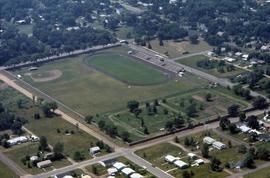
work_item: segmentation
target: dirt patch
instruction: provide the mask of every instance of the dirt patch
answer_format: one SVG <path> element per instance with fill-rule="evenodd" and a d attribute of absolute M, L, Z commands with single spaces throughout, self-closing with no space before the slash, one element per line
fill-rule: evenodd
<path fill-rule="evenodd" d="M 1 84 L 0 85 L 0 91 L 5 89 L 8 88 L 8 84 L 4 83 L 3 83 Z"/>
<path fill-rule="evenodd" d="M 204 102 L 206 100 L 202 97 L 197 95 L 193 95 L 192 98 L 199 101 Z"/>
<path fill-rule="evenodd" d="M 43 77 L 41 76 L 42 77 L 35 76 L 34 78 L 32 74 L 30 75 L 33 81 L 36 82 L 46 82 L 50 81 L 55 80 L 62 76 L 62 71 L 61 71 L 57 69 L 49 71 L 47 71 L 48 77 Z"/>

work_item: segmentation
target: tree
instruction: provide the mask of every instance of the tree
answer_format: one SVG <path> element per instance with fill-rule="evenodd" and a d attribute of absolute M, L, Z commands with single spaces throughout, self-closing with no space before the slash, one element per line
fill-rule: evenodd
<path fill-rule="evenodd" d="M 106 124 L 104 120 L 100 120 L 98 123 L 98 127 L 102 130 L 104 130 Z"/>
<path fill-rule="evenodd" d="M 248 152 L 250 153 L 247 153 L 244 159 L 244 161 L 245 165 L 249 168 L 253 168 L 254 166 L 254 158 L 252 154 L 253 153 Z"/>
<path fill-rule="evenodd" d="M 203 144 L 202 148 L 201 149 L 202 156 L 205 158 L 208 158 L 209 156 L 209 146 L 207 144 Z"/>
<path fill-rule="evenodd" d="M 212 96 L 211 93 L 207 93 L 205 96 L 205 100 L 208 102 L 210 102 L 212 100 Z"/>
<path fill-rule="evenodd" d="M 167 121 L 165 125 L 165 128 L 169 131 L 173 131 L 174 127 L 174 123 L 171 121 Z"/>
<path fill-rule="evenodd" d="M 228 114 L 233 117 L 234 117 L 238 116 L 239 112 L 239 110 L 240 106 L 236 104 L 231 104 L 233 105 L 229 106 L 227 110 L 228 110 Z"/>
<path fill-rule="evenodd" d="M 239 116 L 239 120 L 240 122 L 244 122 L 246 118 L 246 114 L 244 112 L 240 112 Z"/>
<path fill-rule="evenodd" d="M 148 135 L 149 133 L 148 128 L 146 126 L 144 129 L 144 134 Z"/>
<path fill-rule="evenodd" d="M 134 110 L 139 108 L 139 102 L 134 100 L 129 101 L 127 104 L 127 108 L 131 111 L 129 112 L 134 112 Z"/>
<path fill-rule="evenodd" d="M 55 144 L 53 148 L 54 156 L 54 157 L 56 160 L 64 158 L 63 157 L 64 147 L 63 143 L 58 142 L 58 143 Z"/>
<path fill-rule="evenodd" d="M 185 111 L 188 116 L 191 117 L 195 116 L 197 112 L 196 104 L 195 103 L 191 103 L 188 107 L 186 107 Z"/>
<path fill-rule="evenodd" d="M 269 150 L 263 147 L 259 147 L 257 151 L 257 155 L 259 159 L 263 160 L 268 161 L 270 157 L 270 153 Z"/>
<path fill-rule="evenodd" d="M 259 127 L 259 123 L 257 119 L 257 116 L 252 115 L 248 117 L 247 120 L 247 125 L 253 129 L 259 129 L 260 125 Z"/>
<path fill-rule="evenodd" d="M 47 138 L 43 136 L 41 136 L 40 139 L 39 143 L 39 147 L 41 151 L 46 151 L 48 148 Z"/>
<path fill-rule="evenodd" d="M 197 44 L 198 42 L 198 34 L 196 33 L 190 33 L 189 36 L 190 42 L 193 44 Z"/>
<path fill-rule="evenodd" d="M 214 157 L 211 159 L 211 161 L 210 166 L 212 171 L 221 171 L 220 164 L 221 166 L 221 161 L 218 159 Z"/>
<path fill-rule="evenodd" d="M 244 145 L 240 145 L 238 148 L 238 152 L 244 154 L 247 152 L 247 147 Z"/>
<path fill-rule="evenodd" d="M 264 109 L 267 105 L 267 102 L 265 98 L 261 96 L 259 96 L 255 98 L 252 104 L 254 108 L 260 109 Z"/>
<path fill-rule="evenodd" d="M 73 157 L 74 160 L 77 161 L 81 161 L 85 159 L 85 156 L 79 151 L 75 151 Z"/>
<path fill-rule="evenodd" d="M 182 177 L 185 178 L 191 178 L 191 176 L 189 172 L 185 170 L 185 171 L 182 172 Z"/>
<path fill-rule="evenodd" d="M 98 170 L 96 165 L 92 165 L 92 172 L 96 175 L 98 175 Z"/>
<path fill-rule="evenodd" d="M 130 137 L 129 133 L 127 131 L 123 131 L 121 134 L 121 139 L 122 137 L 123 141 L 128 142 L 130 142 L 129 136 Z"/>
<path fill-rule="evenodd" d="M 93 116 L 89 115 L 85 117 L 85 122 L 89 124 L 91 124 L 93 119 Z"/>
<path fill-rule="evenodd" d="M 230 123 L 228 127 L 229 129 L 231 134 L 234 134 L 238 132 L 238 130 L 236 124 L 232 123 L 231 124 Z"/>
<path fill-rule="evenodd" d="M 223 117 L 220 119 L 219 126 L 220 126 L 222 130 L 227 130 L 230 123 L 230 121 L 227 117 Z"/>

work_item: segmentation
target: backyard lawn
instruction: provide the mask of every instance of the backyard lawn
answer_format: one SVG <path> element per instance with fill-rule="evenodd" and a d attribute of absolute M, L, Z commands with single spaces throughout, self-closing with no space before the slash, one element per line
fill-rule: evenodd
<path fill-rule="evenodd" d="M 1 178 L 19 178 L 19 176 L 18 176 L 3 163 L 0 161 L 0 172 Z"/>

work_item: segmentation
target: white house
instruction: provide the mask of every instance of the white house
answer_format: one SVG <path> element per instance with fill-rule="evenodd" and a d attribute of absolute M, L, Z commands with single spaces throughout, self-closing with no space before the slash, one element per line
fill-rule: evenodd
<path fill-rule="evenodd" d="M 125 175 L 128 176 L 136 172 L 132 169 L 130 168 L 125 168 L 120 171 Z"/>
<path fill-rule="evenodd" d="M 52 162 L 50 160 L 46 160 L 44 161 L 38 162 L 37 165 L 38 168 L 43 168 L 48 167 L 52 165 Z"/>
<path fill-rule="evenodd" d="M 140 174 L 138 173 L 134 173 L 130 175 L 130 178 L 142 178 L 144 177 Z"/>
<path fill-rule="evenodd" d="M 194 161 L 195 164 L 200 165 L 204 164 L 204 160 L 200 159 L 198 159 Z"/>
<path fill-rule="evenodd" d="M 93 155 L 98 153 L 102 150 L 97 146 L 95 147 L 93 147 L 89 149 L 90 154 Z"/>
<path fill-rule="evenodd" d="M 197 156 L 193 153 L 189 153 L 187 154 L 189 158 L 190 157 L 192 159 L 193 159 Z"/>
<path fill-rule="evenodd" d="M 25 136 L 22 136 L 18 137 L 7 140 L 7 143 L 11 146 L 13 146 L 19 144 L 28 142 L 28 138 Z"/>
<path fill-rule="evenodd" d="M 120 170 L 128 166 L 126 166 L 126 165 L 120 162 L 117 162 L 113 164 L 113 168 L 114 167 L 118 170 Z"/>
<path fill-rule="evenodd" d="M 165 157 L 165 161 L 168 161 L 166 162 L 172 163 L 177 160 L 174 156 L 170 155 L 168 155 Z"/>
<path fill-rule="evenodd" d="M 247 133 L 252 129 L 244 125 L 240 125 L 242 126 L 237 126 L 237 128 L 238 128 L 242 131 L 240 132 Z"/>
<path fill-rule="evenodd" d="M 107 168 L 108 175 L 114 176 L 118 171 L 116 168 L 109 168 L 108 170 Z"/>
<path fill-rule="evenodd" d="M 178 160 L 174 162 L 175 165 L 181 169 L 184 169 L 188 167 L 188 164 L 180 160 Z"/>
<path fill-rule="evenodd" d="M 227 148 L 226 147 L 226 145 L 220 142 L 217 141 L 213 143 L 212 146 L 220 150 L 223 149 Z"/>
<path fill-rule="evenodd" d="M 210 137 L 204 137 L 203 142 L 210 145 L 214 143 L 216 140 Z"/>

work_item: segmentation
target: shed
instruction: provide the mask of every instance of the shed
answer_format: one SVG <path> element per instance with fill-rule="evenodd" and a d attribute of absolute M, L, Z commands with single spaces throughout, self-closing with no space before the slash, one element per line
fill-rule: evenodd
<path fill-rule="evenodd" d="M 223 149 L 227 148 L 226 147 L 226 145 L 220 142 L 217 141 L 213 143 L 212 146 L 220 150 Z"/>
<path fill-rule="evenodd" d="M 178 160 L 173 163 L 178 167 L 182 169 L 184 169 L 188 167 L 188 164 L 180 160 Z"/>
<path fill-rule="evenodd" d="M 30 162 L 31 160 L 32 162 L 38 160 L 38 156 L 31 156 L 30 158 Z"/>
<path fill-rule="evenodd" d="M 166 161 L 170 163 L 172 163 L 177 159 L 175 157 L 171 155 L 167 155 L 165 158 L 165 162 Z"/>
<path fill-rule="evenodd" d="M 89 149 L 90 154 L 93 155 L 98 153 L 102 150 L 97 146 L 95 147 L 93 147 Z"/>
<path fill-rule="evenodd" d="M 192 159 L 196 157 L 197 156 L 193 153 L 189 153 L 187 154 L 189 158 L 190 157 Z"/>
<path fill-rule="evenodd" d="M 136 173 L 135 172 L 133 169 L 129 168 L 125 168 L 120 171 L 127 176 L 131 175 L 132 173 Z"/>
<path fill-rule="evenodd" d="M 138 173 L 134 173 L 130 175 L 130 178 L 142 178 L 144 177 L 140 174 Z"/>
<path fill-rule="evenodd" d="M 238 128 L 242 131 L 240 132 L 246 133 L 250 131 L 252 129 L 244 125 L 241 126 L 238 126 Z"/>
<path fill-rule="evenodd" d="M 216 140 L 210 137 L 204 137 L 203 142 L 210 145 L 214 143 Z"/>
<path fill-rule="evenodd" d="M 117 162 L 113 164 L 113 168 L 114 167 L 118 170 L 120 170 L 128 166 L 126 166 L 126 165 L 120 162 Z"/>
<path fill-rule="evenodd" d="M 50 160 L 46 160 L 44 161 L 38 162 L 37 165 L 38 168 L 43 168 L 48 167 L 52 165 L 52 162 Z"/>
<path fill-rule="evenodd" d="M 198 159 L 194 161 L 196 164 L 200 165 L 204 164 L 204 160 L 202 159 Z"/>

